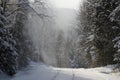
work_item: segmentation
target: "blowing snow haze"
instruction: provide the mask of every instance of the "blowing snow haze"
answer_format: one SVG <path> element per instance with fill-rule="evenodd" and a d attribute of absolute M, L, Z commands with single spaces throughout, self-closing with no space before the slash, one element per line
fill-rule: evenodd
<path fill-rule="evenodd" d="M 82 0 L 50 0 L 50 1 L 54 7 L 61 8 L 67 8 L 74 9 L 78 10 L 79 4 Z"/>
<path fill-rule="evenodd" d="M 0 58 L 0 80 L 120 80 L 120 23 L 120 0 L 85 0 L 82 2 L 80 2 L 84 0 L 0 0 Z"/>
<path fill-rule="evenodd" d="M 76 26 L 75 23 L 77 11 L 75 9 L 65 8 L 56 8 L 55 11 L 55 18 L 56 26 L 55 27 L 60 29 L 64 31 L 69 30 L 72 28 Z"/>
<path fill-rule="evenodd" d="M 64 31 L 66 30 L 70 30 L 74 25 L 75 28 L 75 23 L 77 12 L 79 8 L 79 2 L 83 0 L 75 0 L 77 1 L 71 0 L 50 0 L 50 3 L 53 5 L 54 9 L 55 18 L 56 24 L 57 25 L 56 28 L 61 29 Z"/>

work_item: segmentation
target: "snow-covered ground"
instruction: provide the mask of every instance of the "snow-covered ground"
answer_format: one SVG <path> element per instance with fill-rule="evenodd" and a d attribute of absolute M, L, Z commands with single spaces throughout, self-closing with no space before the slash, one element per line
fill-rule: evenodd
<path fill-rule="evenodd" d="M 111 67 L 107 66 L 109 67 L 94 68 L 88 69 L 81 68 L 79 69 L 75 69 L 59 68 L 55 68 L 48 66 L 35 63 L 31 63 L 31 65 L 27 68 L 22 71 L 20 71 L 13 77 L 11 77 L 11 78 L 4 75 L 0 75 L 0 80 L 120 80 L 120 75 L 113 73 L 111 73 Z"/>

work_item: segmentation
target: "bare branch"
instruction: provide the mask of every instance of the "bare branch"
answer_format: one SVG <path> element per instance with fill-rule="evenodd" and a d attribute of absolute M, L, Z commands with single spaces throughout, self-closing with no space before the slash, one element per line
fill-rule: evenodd
<path fill-rule="evenodd" d="M 36 14 L 37 15 L 41 18 L 46 17 L 51 17 L 49 15 L 41 14 L 43 13 L 38 13 L 34 8 L 29 5 L 29 2 L 24 2 L 26 3 L 22 3 L 14 4 L 8 3 L 5 5 L 26 5 L 27 4 L 29 8 L 31 8 Z M 13 14 L 21 8 L 19 8 L 11 12 L 8 16 L 11 16 L 9 15 Z M 41 4 L 43 3 L 39 1 Z"/>
<path fill-rule="evenodd" d="M 20 9 L 22 8 L 18 8 L 14 10 L 9 14 L 5 16 L 9 17 L 10 16 Z"/>

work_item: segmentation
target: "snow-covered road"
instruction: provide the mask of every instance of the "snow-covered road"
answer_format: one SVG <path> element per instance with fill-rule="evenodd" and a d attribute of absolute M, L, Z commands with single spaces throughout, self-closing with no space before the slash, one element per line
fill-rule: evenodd
<path fill-rule="evenodd" d="M 55 68 L 48 66 L 43 65 L 34 63 L 33 62 L 30 66 L 30 67 L 27 68 L 22 71 L 20 71 L 12 78 L 6 79 L 1 77 L 0 80 L 120 80 L 120 75 L 115 74 L 111 73 L 109 72 L 111 72 L 111 68 L 107 67 L 96 68 L 90 69 L 85 69 L 81 68 L 79 69 L 75 69 L 59 68 Z"/>

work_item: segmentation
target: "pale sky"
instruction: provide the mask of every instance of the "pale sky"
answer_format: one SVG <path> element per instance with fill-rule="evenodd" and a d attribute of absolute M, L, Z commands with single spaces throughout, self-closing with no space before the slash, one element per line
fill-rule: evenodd
<path fill-rule="evenodd" d="M 61 8 L 65 8 L 78 9 L 79 5 L 79 4 L 81 0 L 49 0 L 51 1 L 54 6 L 55 4 L 55 7 Z"/>
<path fill-rule="evenodd" d="M 65 8 L 78 9 L 79 7 L 79 5 L 82 0 L 50 0 L 51 4 L 52 2 L 52 6 L 53 5 L 56 7 L 61 8 Z M 30 2 L 34 2 L 34 0 L 29 0 Z M 49 1 L 49 0 L 48 0 L 48 1 Z"/>

